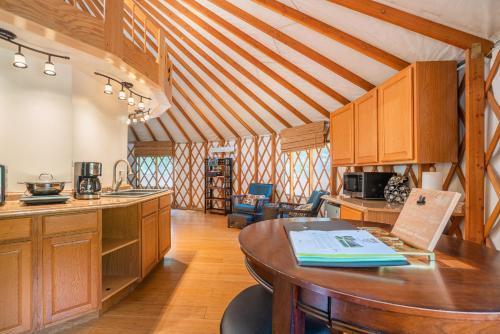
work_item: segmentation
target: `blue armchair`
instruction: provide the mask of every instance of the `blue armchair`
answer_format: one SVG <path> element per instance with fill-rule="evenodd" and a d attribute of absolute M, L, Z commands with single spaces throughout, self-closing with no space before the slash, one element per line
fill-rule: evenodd
<path fill-rule="evenodd" d="M 317 217 L 320 209 L 324 201 L 321 197 L 325 195 L 329 195 L 329 192 L 320 190 L 313 191 L 306 204 L 310 206 L 310 209 L 301 209 L 299 204 L 280 202 L 279 205 L 281 210 L 284 214 L 284 216 L 293 217 Z"/>
<path fill-rule="evenodd" d="M 233 214 L 240 214 L 250 216 L 254 222 L 261 221 L 263 214 L 263 208 L 266 203 L 269 203 L 273 190 L 273 184 L 251 183 L 249 189 L 248 194 L 255 195 L 263 195 L 264 197 L 256 201 L 255 205 L 247 204 L 242 202 L 246 195 L 232 195 L 232 209 Z"/>

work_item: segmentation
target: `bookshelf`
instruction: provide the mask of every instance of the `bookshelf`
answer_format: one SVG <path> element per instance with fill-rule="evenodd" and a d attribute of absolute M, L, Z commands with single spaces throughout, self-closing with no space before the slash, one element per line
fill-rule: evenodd
<path fill-rule="evenodd" d="M 231 207 L 232 185 L 233 181 L 232 176 L 232 167 L 233 163 L 232 158 L 219 158 L 209 159 L 205 159 L 205 212 L 219 213 L 225 215 L 231 213 L 232 208 Z"/>

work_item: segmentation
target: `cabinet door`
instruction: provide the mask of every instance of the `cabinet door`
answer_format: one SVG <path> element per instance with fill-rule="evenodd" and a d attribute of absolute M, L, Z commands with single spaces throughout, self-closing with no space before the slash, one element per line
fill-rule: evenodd
<path fill-rule="evenodd" d="M 381 162 L 408 161 L 413 160 L 413 81 L 412 77 L 413 67 L 408 67 L 383 84 L 378 89 L 378 101 L 379 139 L 379 157 Z"/>
<path fill-rule="evenodd" d="M 165 208 L 160 210 L 158 217 L 159 222 L 158 223 L 158 253 L 160 260 L 167 252 L 171 246 L 171 216 L 170 218 L 171 211 L 169 206 Z"/>
<path fill-rule="evenodd" d="M 377 90 L 375 89 L 354 102 L 355 120 L 355 164 L 361 164 L 378 163 L 378 135 L 377 126 L 378 122 L 377 109 Z"/>
<path fill-rule="evenodd" d="M 44 324 L 79 315 L 98 308 L 98 296 L 100 276 L 99 245 L 98 234 L 94 232 L 66 236 L 46 238 L 43 242 L 43 288 Z"/>
<path fill-rule="evenodd" d="M 332 161 L 334 165 L 346 165 L 354 163 L 354 115 L 353 104 L 351 103 L 330 114 L 330 133 L 331 149 Z"/>
<path fill-rule="evenodd" d="M 32 249 L 31 242 L 25 242 L 21 243 L 0 245 L 0 326 L 0 333 L 18 333 L 28 331 L 32 328 L 32 285 L 33 281 L 32 272 Z"/>
<path fill-rule="evenodd" d="M 142 251 L 142 277 L 145 277 L 150 270 L 154 267 L 157 262 L 158 254 L 158 213 L 154 213 L 142 219 L 141 245 Z"/>
<path fill-rule="evenodd" d="M 364 216 L 363 212 L 345 206 L 341 206 L 340 214 L 340 218 L 342 219 L 355 220 L 363 221 Z"/>

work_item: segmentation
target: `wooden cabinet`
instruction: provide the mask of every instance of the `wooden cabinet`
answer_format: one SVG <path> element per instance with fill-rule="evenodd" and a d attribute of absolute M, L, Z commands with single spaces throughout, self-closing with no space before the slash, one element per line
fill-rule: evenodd
<path fill-rule="evenodd" d="M 410 66 L 393 77 L 378 87 L 378 122 L 379 126 L 378 139 L 380 162 L 408 161 L 413 160 L 414 156 L 413 143 L 413 76 L 413 67 Z"/>
<path fill-rule="evenodd" d="M 33 282 L 32 267 L 32 241 L 17 243 L 0 245 L 0 325 L 0 333 L 19 333 L 29 331 L 32 327 L 33 304 L 32 303 L 32 286 Z"/>
<path fill-rule="evenodd" d="M 330 114 L 330 137 L 332 161 L 334 165 L 345 165 L 354 164 L 354 105 L 351 103 Z"/>
<path fill-rule="evenodd" d="M 355 164 L 361 164 L 378 163 L 378 131 L 377 94 L 377 90 L 374 89 L 354 102 L 355 136 Z"/>
<path fill-rule="evenodd" d="M 340 219 L 357 220 L 362 221 L 364 220 L 364 216 L 363 212 L 346 206 L 342 205 L 340 211 Z"/>
<path fill-rule="evenodd" d="M 99 302 L 98 297 L 100 274 L 99 266 L 100 262 L 99 242 L 98 233 L 92 232 L 69 235 L 49 237 L 43 241 L 43 275 L 42 279 L 43 287 L 43 323 L 47 324 L 84 313 L 93 310 L 97 310 Z"/>
<path fill-rule="evenodd" d="M 389 165 L 415 163 L 424 164 L 444 162 L 458 162 L 458 125 L 456 88 L 457 84 L 456 61 L 430 61 L 414 63 L 355 101 L 331 113 L 331 152 L 333 165 Z M 354 105 L 354 116 L 350 115 Z"/>
<path fill-rule="evenodd" d="M 171 246 L 171 217 L 170 219 L 171 212 L 170 207 L 165 207 L 159 211 L 158 218 L 158 255 L 159 259 L 163 258 L 170 248 Z"/>
<path fill-rule="evenodd" d="M 158 216 L 157 211 L 143 218 L 141 224 L 141 232 L 142 266 L 142 277 L 145 277 L 157 263 L 158 255 Z"/>

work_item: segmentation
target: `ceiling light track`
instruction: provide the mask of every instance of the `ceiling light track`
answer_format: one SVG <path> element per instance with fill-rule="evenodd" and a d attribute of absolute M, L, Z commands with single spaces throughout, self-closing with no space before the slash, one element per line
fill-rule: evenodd
<path fill-rule="evenodd" d="M 109 95 L 113 94 L 113 86 L 110 84 L 113 82 L 117 83 L 121 88 L 118 94 L 118 98 L 121 100 L 127 100 L 128 105 L 132 106 L 136 105 L 134 96 L 139 98 L 139 103 L 138 101 L 137 106 L 142 112 L 145 108 L 145 104 L 142 100 L 152 100 L 151 98 L 142 95 L 138 93 L 133 90 L 133 84 L 129 82 L 119 80 L 107 75 L 98 72 L 94 72 L 95 75 L 103 77 L 107 79 L 107 82 L 104 87 L 104 93 Z M 124 90 L 128 90 L 128 98 L 126 91 Z"/>
<path fill-rule="evenodd" d="M 48 61 L 44 65 L 44 74 L 51 76 L 55 76 L 56 72 L 54 63 L 52 62 L 52 58 L 57 58 L 69 60 L 70 57 L 48 52 L 35 48 L 31 47 L 27 45 L 16 41 L 17 35 L 7 30 L 0 28 L 0 39 L 10 43 L 18 47 L 17 51 L 14 56 L 13 66 L 23 69 L 27 68 L 28 66 L 26 58 L 22 52 L 23 48 L 24 49 L 40 54 L 46 55 L 48 57 Z"/>

